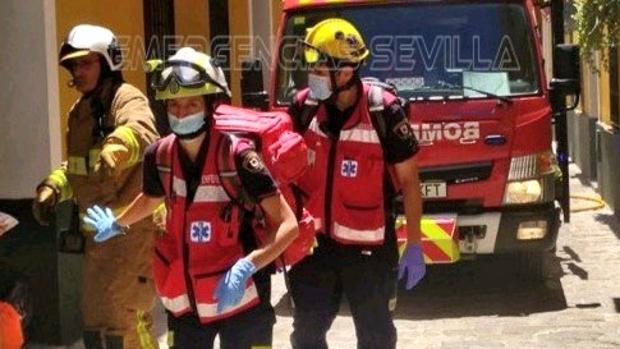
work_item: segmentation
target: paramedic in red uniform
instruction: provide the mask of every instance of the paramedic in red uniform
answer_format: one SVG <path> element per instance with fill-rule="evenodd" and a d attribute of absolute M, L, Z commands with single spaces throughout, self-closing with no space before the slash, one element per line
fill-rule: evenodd
<path fill-rule="evenodd" d="M 147 149 L 145 156 L 143 191 L 127 210 L 116 218 L 108 208 L 92 207 L 86 221 L 98 229 L 96 240 L 103 241 L 122 233 L 125 227 L 154 209 L 165 200 L 167 209 L 166 233 L 157 240 L 154 261 L 154 277 L 159 295 L 168 312 L 169 340 L 172 349 L 213 348 L 215 336 L 219 335 L 221 348 L 246 349 L 271 346 L 275 316 L 270 301 L 270 288 L 269 275 L 259 270 L 271 263 L 297 235 L 297 224 L 295 216 L 283 198 L 270 174 L 251 142 L 234 151 L 237 174 L 246 193 L 259 204 L 271 233 L 267 242 L 259 247 L 247 242 L 247 220 L 238 218 L 239 208 L 230 198 L 224 187 L 216 164 L 222 142 L 226 142 L 229 138 L 211 127 L 213 111 L 221 103 L 228 103 L 230 94 L 223 72 L 208 55 L 189 48 L 182 48 L 155 72 L 160 75 L 154 82 L 158 99 L 166 100 L 168 116 L 173 134 L 159 141 Z"/>
<path fill-rule="evenodd" d="M 396 333 L 389 304 L 398 277 L 405 278 L 407 290 L 412 288 L 424 277 L 425 269 L 420 239 L 421 198 L 417 166 L 414 158 L 418 145 L 407 118 L 397 98 L 386 90 L 361 80 L 358 71 L 369 53 L 359 32 L 352 24 L 342 19 L 327 19 L 310 28 L 303 43 L 303 54 L 308 67 L 308 88 L 299 92 L 289 110 L 297 131 L 303 134 L 309 149 L 309 169 L 298 182 L 306 207 L 315 218 L 318 231 L 318 245 L 313 254 L 292 268 L 290 272 L 292 295 L 295 306 L 292 345 L 295 349 L 316 349 L 327 348 L 326 335 L 339 309 L 342 296 L 346 296 L 354 322 L 359 348 L 396 348 Z M 408 241 L 399 265 L 391 200 L 397 186 L 402 190 L 405 213 L 408 223 Z"/>

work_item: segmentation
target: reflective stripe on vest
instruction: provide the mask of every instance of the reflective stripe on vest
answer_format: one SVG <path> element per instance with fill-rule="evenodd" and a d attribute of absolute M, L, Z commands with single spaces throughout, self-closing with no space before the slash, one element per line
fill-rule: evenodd
<path fill-rule="evenodd" d="M 221 313 L 217 313 L 217 307 L 218 303 L 197 303 L 197 309 L 199 317 L 208 319 L 221 316 L 226 314 L 233 313 L 237 310 L 242 308 L 255 301 L 258 297 L 258 293 L 255 284 L 251 283 L 249 287 L 247 287 L 241 300 L 238 304 L 232 307 L 225 308 Z"/>
<path fill-rule="evenodd" d="M 68 158 L 67 173 L 70 174 L 75 175 L 84 176 L 88 175 L 88 173 L 86 165 L 86 158 L 82 157 L 73 157 L 73 156 Z"/>
<path fill-rule="evenodd" d="M 230 198 L 229 197 L 222 186 L 214 186 L 200 185 L 197 190 L 194 198 L 194 202 L 229 202 Z"/>
<path fill-rule="evenodd" d="M 74 175 L 83 176 L 87 176 L 90 169 L 94 168 L 99 158 L 101 152 L 101 148 L 94 148 L 89 150 L 89 157 L 84 157 L 70 156 L 68 159 L 67 173 Z M 88 167 L 86 166 L 88 161 Z"/>
<path fill-rule="evenodd" d="M 182 179 L 175 177 L 174 176 L 173 181 L 172 188 L 175 195 L 182 197 L 186 197 L 187 195 L 186 186 L 186 182 Z"/>
<path fill-rule="evenodd" d="M 229 202 L 230 198 L 229 197 L 222 186 L 216 185 L 200 185 L 197 189 L 194 198 L 193 203 L 202 203 L 209 202 L 213 203 L 218 202 Z M 173 187 L 174 193 L 180 197 L 187 197 L 186 186 L 186 181 L 177 177 L 173 177 Z"/>
<path fill-rule="evenodd" d="M 313 118 L 308 128 L 308 132 L 312 132 L 324 138 L 328 138 L 328 137 L 320 128 L 317 118 Z"/>
<path fill-rule="evenodd" d="M 164 307 L 170 311 L 175 314 L 179 314 L 186 311 L 190 309 L 190 303 L 189 298 L 187 294 L 182 294 L 182 295 L 172 298 L 161 296 L 161 300 Z"/>
<path fill-rule="evenodd" d="M 340 134 L 340 141 L 345 141 L 366 143 L 375 144 L 381 144 L 377 132 L 373 129 L 369 130 L 367 129 L 355 128 L 350 130 L 342 130 Z"/>
<path fill-rule="evenodd" d="M 334 226 L 333 234 L 339 238 L 346 240 L 353 241 L 360 241 L 370 243 L 383 241 L 384 235 L 384 225 L 376 229 L 368 230 L 358 230 L 341 225 L 336 222 L 335 221 Z"/>
<path fill-rule="evenodd" d="M 362 128 L 358 126 L 353 128 L 340 131 L 339 141 L 352 142 L 357 142 L 369 144 L 380 144 L 380 140 L 377 132 L 373 129 Z M 318 120 L 315 117 L 310 124 L 308 130 L 324 138 L 328 138 L 328 136 L 323 132 L 320 129 Z"/>

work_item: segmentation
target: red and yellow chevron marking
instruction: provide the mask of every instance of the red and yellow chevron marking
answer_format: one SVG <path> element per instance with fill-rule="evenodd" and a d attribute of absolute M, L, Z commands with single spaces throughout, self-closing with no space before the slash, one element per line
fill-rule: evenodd
<path fill-rule="evenodd" d="M 284 4 L 284 9 L 286 10 L 311 6 L 315 6 L 335 4 L 346 3 L 369 3 L 382 2 L 386 2 L 389 0 L 283 0 Z"/>
<path fill-rule="evenodd" d="M 431 264 L 452 263 L 457 262 L 460 258 L 460 253 L 458 241 L 457 226 L 456 216 L 424 216 L 421 221 L 422 239 L 422 245 L 426 263 Z M 402 216 L 396 220 L 396 229 L 398 237 L 399 249 L 401 256 L 406 246 L 407 237 L 406 222 L 405 218 Z"/>

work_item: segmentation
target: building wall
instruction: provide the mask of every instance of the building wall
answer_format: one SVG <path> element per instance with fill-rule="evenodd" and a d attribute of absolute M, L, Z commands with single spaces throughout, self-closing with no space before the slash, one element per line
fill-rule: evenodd
<path fill-rule="evenodd" d="M 271 2 L 272 18 L 272 30 L 275 36 L 276 33 L 277 34 L 282 17 L 283 11 L 283 2 L 278 0 L 274 0 Z"/>
<path fill-rule="evenodd" d="M 584 76 L 584 96 L 585 100 L 584 107 L 584 112 L 591 116 L 595 118 L 599 115 L 599 94 L 598 73 L 588 62 L 584 62 L 583 68 Z"/>
<path fill-rule="evenodd" d="M 609 69 L 602 64 L 601 53 L 597 51 L 594 55 L 594 63 L 596 67 L 590 65 L 586 60 L 582 60 L 582 100 L 578 109 L 571 119 L 573 131 L 572 146 L 573 161 L 582 169 L 582 179 L 598 182 L 597 190 L 608 205 L 615 210 L 617 217 L 620 213 L 620 183 L 617 179 L 617 169 L 620 164 L 620 129 L 611 121 L 612 103 L 620 103 L 620 100 L 612 100 L 610 94 L 612 81 Z"/>
<path fill-rule="evenodd" d="M 209 0 L 178 0 L 174 2 L 175 26 L 175 35 L 181 40 L 176 43 L 182 46 L 188 45 L 205 52 L 209 53 L 211 47 L 208 43 L 210 38 L 209 21 Z"/>
<path fill-rule="evenodd" d="M 65 274 L 63 269 L 76 265 L 67 259 L 59 262 L 53 228 L 40 226 L 34 220 L 31 213 L 31 202 L 36 186 L 54 165 L 61 161 L 59 96 L 55 12 L 54 2 L 47 0 L 0 0 L 0 12 L 2 16 L 2 29 L 11 35 L 0 35 L 0 49 L 3 53 L 3 63 L 0 67 L 0 79 L 6 83 L 0 94 L 0 101 L 3 111 L 0 115 L 0 164 L 0 211 L 8 213 L 17 218 L 20 224 L 0 239 L 0 283 L 11 286 L 17 275 L 28 283 L 32 293 L 33 316 L 28 333 L 29 340 L 54 344 L 68 344 L 78 339 L 75 335 L 79 322 L 76 288 L 61 290 L 60 274 L 75 278 L 79 275 L 79 269 L 73 269 L 70 274 Z M 67 322 L 74 325 L 62 326 Z"/>
<path fill-rule="evenodd" d="M 241 64 L 244 59 L 251 56 L 252 52 L 251 42 L 249 38 L 251 26 L 248 19 L 250 15 L 249 0 L 229 0 L 229 17 L 231 42 L 230 77 L 230 84 L 233 97 L 233 103 L 239 105 L 241 100 L 241 91 L 240 87 L 241 73 Z"/>
<path fill-rule="evenodd" d="M 269 68 L 271 64 L 271 55 L 274 45 L 273 41 L 275 38 L 272 25 L 273 19 L 272 6 L 273 2 L 267 1 L 250 1 L 251 25 L 251 35 L 254 39 L 253 44 L 252 56 L 261 60 L 263 71 L 263 80 L 265 90 L 269 90 L 270 81 Z"/>
<path fill-rule="evenodd" d="M 580 178 L 587 182 L 592 181 L 597 182 L 597 190 L 609 206 L 616 211 L 616 216 L 620 218 L 620 182 L 617 175 L 617 169 L 620 164 L 620 125 L 613 123 L 611 119 L 612 103 L 617 103 L 620 110 L 620 99 L 612 100 L 610 94 L 611 87 L 610 71 L 601 63 L 601 52 L 596 52 L 594 62 L 596 67 L 590 66 L 586 60 L 582 60 L 582 92 L 580 106 L 573 112 L 568 113 L 569 143 L 570 154 L 572 159 L 580 168 L 582 172 Z M 552 47 L 550 18 L 547 11 L 542 11 L 539 15 L 543 37 L 543 47 L 545 59 L 545 68 L 548 78 L 552 78 Z M 568 42 L 576 43 L 576 36 L 574 32 L 568 32 L 566 38 Z M 615 70 L 620 74 L 620 69 Z M 620 90 L 620 85 L 615 87 Z"/>
<path fill-rule="evenodd" d="M 2 29 L 11 35 L 0 35 L 0 49 L 3 53 L 3 63 L 0 67 L 0 78 L 6 83 L 0 94 L 0 101 L 3 111 L 0 115 L 1 130 L 0 145 L 0 162 L 2 166 L 0 173 L 0 199 L 19 199 L 32 197 L 35 187 L 49 170 L 52 164 L 60 161 L 60 144 L 58 136 L 60 124 L 57 93 L 58 95 L 57 67 L 53 58 L 56 51 L 55 43 L 54 9 L 50 1 L 40 0 L 27 1 L 11 0 L 0 1 L 0 12 L 2 16 Z"/>
<path fill-rule="evenodd" d="M 609 73 L 603 70 L 599 72 L 598 87 L 599 91 L 598 106 L 599 114 L 598 116 L 600 121 L 606 124 L 609 124 L 611 119 L 610 116 L 610 84 Z"/>

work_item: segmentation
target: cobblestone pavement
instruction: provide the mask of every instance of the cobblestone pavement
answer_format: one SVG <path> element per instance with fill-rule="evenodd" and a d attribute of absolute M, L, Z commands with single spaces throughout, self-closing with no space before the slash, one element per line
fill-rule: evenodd
<path fill-rule="evenodd" d="M 451 266 L 431 268 L 424 281 L 411 292 L 400 289 L 395 321 L 399 336 L 398 349 L 432 349 L 559 348 L 620 348 L 620 225 L 614 219 L 611 210 L 607 209 L 572 214 L 572 223 L 562 226 L 555 256 L 549 256 L 546 265 L 549 276 L 544 283 L 529 283 L 521 281 L 514 273 L 513 261 L 483 259 Z M 275 331 L 274 348 L 290 348 L 288 337 L 291 331 L 292 321 L 285 297 L 285 289 L 281 277 L 275 277 L 273 299 L 278 315 Z M 347 349 L 356 347 L 352 319 L 344 308 L 327 336 L 331 348 Z M 578 168 L 573 168 L 571 185 L 573 194 L 594 194 L 593 189 L 582 184 L 578 179 Z"/>

